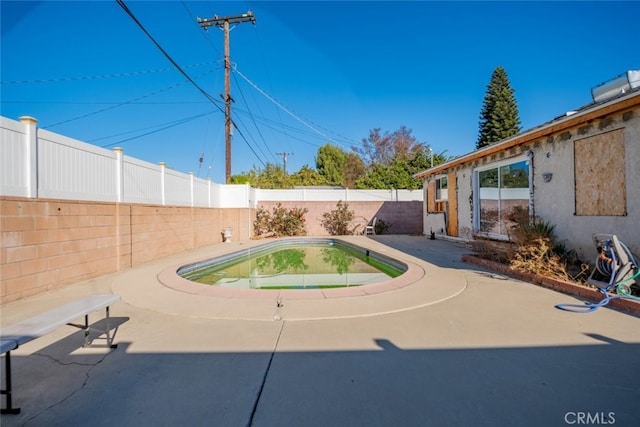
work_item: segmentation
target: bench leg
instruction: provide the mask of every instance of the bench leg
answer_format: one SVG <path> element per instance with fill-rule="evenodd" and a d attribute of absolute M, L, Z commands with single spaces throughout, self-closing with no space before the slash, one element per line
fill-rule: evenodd
<path fill-rule="evenodd" d="M 12 406 L 12 391 L 11 370 L 11 366 L 10 351 L 7 351 L 5 357 L 5 383 L 6 387 L 4 390 L 0 390 L 0 393 L 6 395 L 6 408 L 3 408 L 0 410 L 2 414 L 11 414 L 15 415 L 20 413 L 20 408 L 16 408 Z"/>
<path fill-rule="evenodd" d="M 110 310 L 108 305 L 106 308 L 106 330 L 105 332 L 107 340 L 107 345 L 111 348 L 117 348 L 117 344 L 113 344 L 113 338 L 111 337 L 110 318 Z"/>
<path fill-rule="evenodd" d="M 88 314 L 87 314 L 83 317 L 85 317 L 85 323 L 83 328 L 82 328 L 84 331 L 84 338 L 85 338 L 83 347 L 87 347 L 90 346 L 89 337 L 90 332 L 89 327 Z"/>
<path fill-rule="evenodd" d="M 90 332 L 89 320 L 89 316 L 87 313 L 84 317 L 84 324 L 67 323 L 67 325 L 76 327 L 84 330 L 84 337 L 85 339 L 83 347 L 88 347 L 93 346 L 89 338 Z M 101 330 L 99 331 L 105 333 L 107 341 L 107 346 L 110 348 L 117 348 L 117 344 L 113 344 L 113 337 L 111 336 L 110 317 L 110 311 L 108 305 L 105 310 L 106 310 L 106 330 Z"/>

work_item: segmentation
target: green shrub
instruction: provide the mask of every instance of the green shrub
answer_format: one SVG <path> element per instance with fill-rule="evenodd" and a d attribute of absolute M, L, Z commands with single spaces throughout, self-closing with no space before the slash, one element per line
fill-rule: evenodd
<path fill-rule="evenodd" d="M 353 225 L 354 213 L 348 209 L 348 203 L 344 203 L 339 201 L 335 210 L 323 213 L 321 224 L 330 235 L 352 235 L 357 233 L 359 225 Z"/>
<path fill-rule="evenodd" d="M 384 221 L 378 218 L 375 225 L 375 233 L 378 235 L 383 234 L 389 229 L 390 225 Z"/>
<path fill-rule="evenodd" d="M 308 211 L 307 209 L 293 208 L 289 209 L 283 208 L 279 202 L 273 209 L 271 213 L 263 208 L 259 208 L 256 213 L 256 219 L 254 222 L 254 237 L 266 237 L 271 236 L 275 237 L 290 236 L 297 236 L 306 235 L 305 219 L 305 215 Z"/>

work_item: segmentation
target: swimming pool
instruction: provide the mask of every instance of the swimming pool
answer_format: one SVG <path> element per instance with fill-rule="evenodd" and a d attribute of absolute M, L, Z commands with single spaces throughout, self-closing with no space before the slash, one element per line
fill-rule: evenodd
<path fill-rule="evenodd" d="M 183 266 L 177 270 L 177 274 L 183 278 L 195 282 L 222 288 L 275 290 L 288 289 L 322 289 L 361 286 L 383 282 L 399 276 L 407 270 L 407 265 L 385 255 L 337 239 L 319 238 L 292 238 L 272 241 L 258 246 Z"/>

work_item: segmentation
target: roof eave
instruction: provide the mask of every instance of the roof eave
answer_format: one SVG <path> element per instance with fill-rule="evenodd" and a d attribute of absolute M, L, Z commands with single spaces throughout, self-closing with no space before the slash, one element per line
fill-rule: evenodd
<path fill-rule="evenodd" d="M 628 96 L 617 98 L 591 108 L 586 109 L 536 127 L 492 145 L 479 149 L 457 158 L 413 175 L 417 179 L 423 179 L 434 175 L 443 173 L 449 169 L 501 151 L 525 144 L 546 136 L 557 133 L 601 117 L 640 105 L 640 91 L 635 91 Z"/>

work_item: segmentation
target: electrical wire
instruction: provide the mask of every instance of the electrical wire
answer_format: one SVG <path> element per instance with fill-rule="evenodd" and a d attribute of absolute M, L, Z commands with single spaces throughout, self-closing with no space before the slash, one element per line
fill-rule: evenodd
<path fill-rule="evenodd" d="M 291 132 L 295 132 L 302 133 L 305 135 L 313 137 L 317 137 L 317 135 L 306 132 L 298 128 L 292 127 L 273 121 L 269 119 L 258 117 L 254 117 L 256 121 L 261 123 L 263 127 L 264 126 L 272 130 L 302 143 L 318 148 L 322 146 L 326 140 L 322 139 L 322 143 L 317 144 L 293 135 L 292 134 L 280 129 L 277 127 L 269 124 L 269 122 L 276 123 L 280 127 L 289 128 Z M 236 109 L 237 112 L 248 115 L 249 113 L 245 111 L 240 109 Z"/>
<path fill-rule="evenodd" d="M 216 100 L 203 89 L 187 74 L 146 29 L 124 2 L 123 0 L 115 0 L 118 4 L 130 17 L 161 52 L 180 73 L 200 92 L 215 105 L 218 110 L 224 114 L 223 110 L 220 106 L 221 102 Z M 241 137 L 245 142 L 249 148 L 260 161 L 264 163 L 260 157 L 255 151 L 241 130 L 232 119 L 231 123 Z"/>
<path fill-rule="evenodd" d="M 271 75 L 269 71 L 269 67 L 265 55 L 266 49 L 264 49 L 261 39 L 259 36 L 259 31 L 260 27 L 256 25 L 252 25 L 253 33 L 255 39 L 256 47 L 255 52 L 257 52 L 259 57 L 266 76 L 267 85 L 271 93 L 274 93 L 272 82 Z M 274 109 L 280 124 L 284 126 L 284 124 L 281 109 L 277 107 Z M 253 9 L 248 3 L 245 7 L 249 10 Z"/>
<path fill-rule="evenodd" d="M 115 0 L 118 4 L 130 17 L 147 36 L 166 58 L 176 69 L 179 72 L 200 92 L 218 108 L 220 112 L 224 113 L 223 109 L 220 106 L 220 101 L 218 101 L 209 94 L 196 83 L 168 53 L 155 39 L 146 29 L 124 2 L 123 0 Z"/>
<path fill-rule="evenodd" d="M 294 113 L 289 109 L 268 94 L 256 84 L 238 70 L 237 67 L 231 69 L 236 73 L 255 89 L 270 101 L 292 117 L 296 120 L 316 133 L 322 136 L 328 140 L 337 144 L 344 145 L 344 143 L 337 141 L 333 138 L 322 132 L 305 120 L 300 117 Z M 346 140 L 350 139 L 342 136 L 340 136 Z"/>
<path fill-rule="evenodd" d="M 242 100 L 257 131 L 260 138 L 267 151 L 275 163 L 277 161 L 273 155 L 272 151 L 269 147 L 260 129 L 257 124 L 256 120 L 253 114 L 251 113 L 249 105 L 240 86 L 241 85 L 237 85 L 238 90 L 240 94 Z M 264 151 L 263 154 L 264 156 Z"/>
<path fill-rule="evenodd" d="M 267 166 L 266 165 L 262 157 L 258 154 L 254 148 L 245 136 L 240 130 L 235 121 L 231 120 L 234 127 L 240 134 L 242 138 L 245 142 L 248 147 L 253 153 L 263 166 Z M 251 139 L 254 140 L 250 133 L 247 134 L 249 134 Z M 246 128 L 248 133 L 249 132 L 247 127 L 245 125 L 245 130 Z M 241 124 L 243 124 L 244 125 L 241 120 L 239 120 Z M 264 152 L 263 155 L 264 157 Z"/>
<path fill-rule="evenodd" d="M 44 126 L 42 126 L 43 129 L 47 129 L 91 116 L 107 111 L 126 105 L 137 103 L 137 101 L 174 89 L 188 82 L 186 79 L 185 81 L 174 84 L 154 92 L 146 94 L 128 101 L 123 102 L 113 105 L 88 113 L 68 119 Z M 213 72 L 213 70 L 209 70 L 205 75 Z"/>
<path fill-rule="evenodd" d="M 0 84 L 4 84 L 8 85 L 13 84 L 27 84 L 52 83 L 74 81 L 82 81 L 100 79 L 127 77 L 149 74 L 170 71 L 174 69 L 170 67 L 164 68 L 147 70 L 96 75 L 92 76 L 80 76 L 43 79 L 18 80 L 6 81 L 0 81 Z M 190 68 L 205 65 L 210 65 L 218 61 L 209 61 L 200 63 L 186 65 L 182 68 Z"/>
<path fill-rule="evenodd" d="M 90 143 L 94 143 L 102 140 L 109 139 L 125 135 L 135 133 L 173 124 L 176 123 L 180 124 L 187 120 L 187 121 L 192 118 L 197 118 L 207 114 L 203 113 L 195 116 L 192 116 L 168 122 L 162 123 L 133 130 L 118 133 L 107 136 L 92 139 L 85 141 Z M 102 147 L 107 147 L 106 145 Z"/>
<path fill-rule="evenodd" d="M 129 138 L 124 139 L 113 143 L 101 146 L 104 148 L 110 147 L 143 137 L 177 126 L 191 121 L 204 116 L 214 113 L 213 111 L 208 111 L 210 112 L 203 113 L 183 119 L 179 120 L 168 125 L 152 131 L 148 132 Z"/>
<path fill-rule="evenodd" d="M 206 36 L 204 32 L 200 31 L 197 32 L 202 36 L 218 55 L 222 54 L 221 53 L 219 49 L 213 43 L 210 38 Z M 185 1 L 181 1 L 181 3 L 193 22 L 197 22 L 197 18 L 191 11 L 187 5 Z"/>
<path fill-rule="evenodd" d="M 6 100 L 2 100 L 2 103 L 13 104 L 41 104 L 64 105 L 112 105 L 117 106 L 126 104 L 143 105 L 178 105 L 201 104 L 209 104 L 208 102 L 200 101 L 169 101 L 147 102 L 125 101 L 110 102 L 102 101 L 60 101 L 38 100 L 24 101 Z"/>

